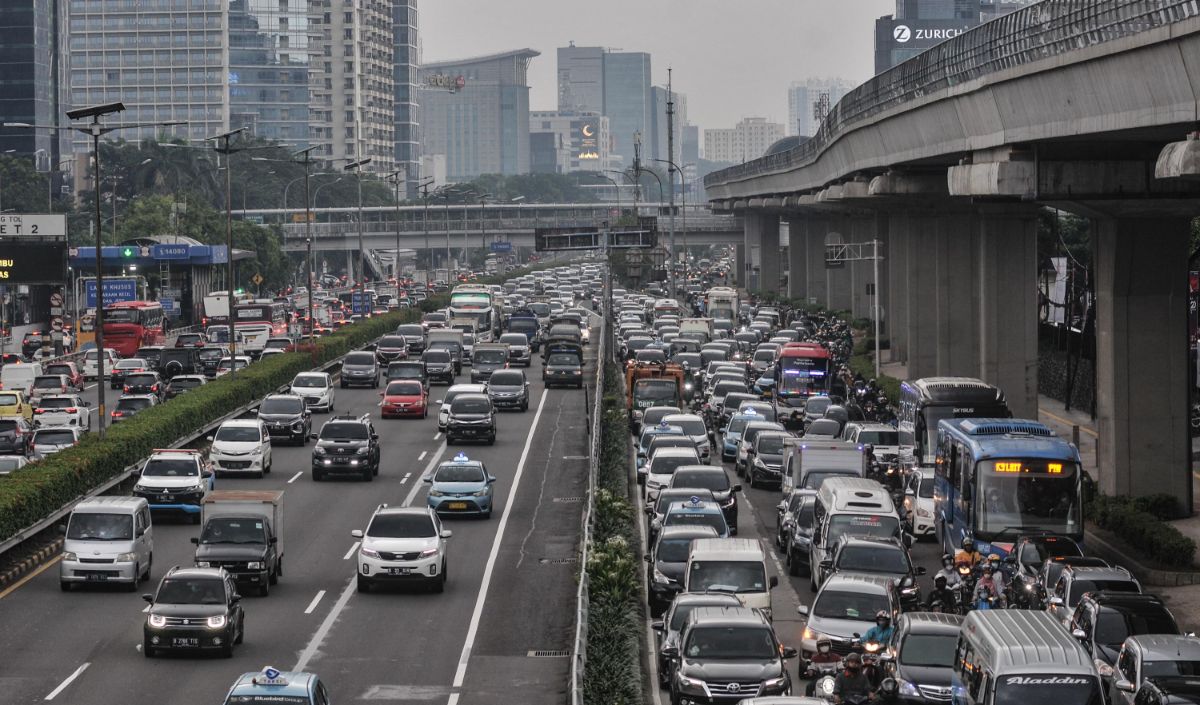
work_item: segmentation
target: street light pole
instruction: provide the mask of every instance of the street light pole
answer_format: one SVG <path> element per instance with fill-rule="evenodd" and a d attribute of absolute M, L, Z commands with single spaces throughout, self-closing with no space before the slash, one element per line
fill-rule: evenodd
<path fill-rule="evenodd" d="M 229 149 L 231 138 L 246 130 L 246 126 L 220 134 L 205 139 L 213 142 L 223 141 L 223 147 L 213 147 L 217 153 L 225 155 L 226 187 L 226 212 L 227 277 L 228 299 L 227 307 L 228 313 L 228 329 L 230 358 L 231 362 L 229 375 L 232 379 L 236 373 L 236 340 L 234 308 L 235 294 L 234 263 L 234 251 L 232 233 L 232 212 L 231 161 L 233 150 Z"/>
<path fill-rule="evenodd" d="M 397 285 L 399 285 L 399 270 L 401 238 L 400 205 L 400 193 L 401 175 L 405 173 L 402 169 L 386 174 L 385 178 L 393 180 L 395 184 L 395 197 L 394 195 L 396 214 L 396 245 L 392 275 L 395 280 Z"/>
<path fill-rule="evenodd" d="M 433 268 L 433 257 L 429 240 L 429 225 L 428 221 L 429 211 L 429 187 L 434 183 L 435 179 L 431 178 L 419 184 L 418 189 L 422 191 L 423 205 L 423 225 L 425 246 L 425 250 L 428 260 L 426 268 L 426 279 L 425 283 L 427 291 L 431 282 L 431 272 Z"/>
<path fill-rule="evenodd" d="M 363 291 L 366 287 L 364 233 L 362 187 L 361 175 L 362 167 L 368 164 L 373 160 L 370 156 L 347 164 L 343 167 L 344 171 L 354 170 L 357 178 L 358 203 L 359 267 L 360 284 Z"/>

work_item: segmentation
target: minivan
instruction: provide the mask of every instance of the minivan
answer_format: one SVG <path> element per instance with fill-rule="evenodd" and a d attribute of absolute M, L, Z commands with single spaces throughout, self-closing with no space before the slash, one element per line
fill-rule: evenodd
<path fill-rule="evenodd" d="M 0 388 L 7 390 L 13 390 L 22 391 L 26 398 L 30 397 L 35 378 L 43 374 L 42 364 L 36 362 L 28 363 L 4 365 L 0 370 Z"/>
<path fill-rule="evenodd" d="M 818 491 L 814 509 L 814 531 L 810 546 L 809 566 L 818 566 L 827 559 L 843 534 L 851 534 L 878 537 L 901 537 L 900 520 L 889 493 L 879 482 L 855 477 L 832 477 L 825 480 Z M 818 590 L 817 570 L 810 572 L 810 584 L 814 592 Z M 912 541 L 905 533 L 906 545 Z"/>
<path fill-rule="evenodd" d="M 59 564 L 60 585 L 63 591 L 70 591 L 75 584 L 95 584 L 122 583 L 131 592 L 136 591 L 138 581 L 150 578 L 153 549 L 153 529 L 147 500 L 139 497 L 102 496 L 83 500 L 73 508 L 66 524 L 62 558 Z"/>
<path fill-rule="evenodd" d="M 772 615 L 772 604 L 770 590 L 778 585 L 778 576 L 768 576 L 766 555 L 760 543 L 752 539 L 726 538 L 698 539 L 693 543 L 684 577 L 684 592 L 704 592 L 710 590 L 734 592 L 745 606 L 761 610 L 770 619 Z"/>

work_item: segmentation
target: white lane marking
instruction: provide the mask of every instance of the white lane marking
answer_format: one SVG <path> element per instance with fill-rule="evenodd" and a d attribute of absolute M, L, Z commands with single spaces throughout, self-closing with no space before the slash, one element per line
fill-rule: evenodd
<path fill-rule="evenodd" d="M 87 391 L 92 389 L 98 386 L 98 383 L 93 383 L 93 384 L 85 386 L 83 390 L 83 391 Z"/>
<path fill-rule="evenodd" d="M 423 478 L 429 475 L 447 449 L 447 445 L 444 441 L 438 448 L 430 459 L 419 478 Z M 406 507 L 411 505 L 424 483 L 420 481 L 416 481 L 402 505 Z"/>
<path fill-rule="evenodd" d="M 521 455 L 518 462 L 510 491 L 490 550 L 464 644 L 459 660 L 452 687 L 460 688 L 464 682 L 468 663 L 478 629 L 502 539 L 517 496 L 517 492 L 549 390 L 543 390 L 543 394 L 534 417 Z"/>
<path fill-rule="evenodd" d="M 302 476 L 303 476 L 303 471 L 301 471 L 296 473 L 292 478 L 288 480 L 287 484 L 291 484 L 293 483 Z"/>
<path fill-rule="evenodd" d="M 441 432 L 438 432 L 433 438 L 434 441 L 439 441 L 442 435 Z"/>
<path fill-rule="evenodd" d="M 418 460 L 419 462 L 424 460 L 428 452 L 429 451 L 422 451 L 420 455 L 418 456 Z"/>
<path fill-rule="evenodd" d="M 404 484 L 411 477 L 412 473 L 410 472 L 404 475 L 400 482 L 400 484 Z M 423 452 L 422 457 L 423 459 L 424 454 Z M 421 458 L 417 459 L 420 460 Z"/>
<path fill-rule="evenodd" d="M 360 545 L 361 541 L 355 541 L 350 548 L 348 552 L 344 555 L 343 560 L 349 560 L 353 555 Z"/>
<path fill-rule="evenodd" d="M 457 705 L 460 695 L 459 693 L 451 693 L 449 697 L 447 705 Z"/>
<path fill-rule="evenodd" d="M 330 631 L 351 597 L 355 593 L 356 581 L 356 576 L 349 579 L 337 601 L 306 646 L 292 671 L 305 671 L 309 663 L 316 654 L 317 650 Z"/>
<path fill-rule="evenodd" d="M 47 701 L 53 700 L 57 696 L 64 690 L 90 666 L 90 663 L 86 662 L 80 666 L 70 675 L 43 699 Z"/>
<path fill-rule="evenodd" d="M 327 592 L 324 590 L 319 590 L 305 610 L 304 614 L 310 614 L 314 611 L 318 604 Z"/>

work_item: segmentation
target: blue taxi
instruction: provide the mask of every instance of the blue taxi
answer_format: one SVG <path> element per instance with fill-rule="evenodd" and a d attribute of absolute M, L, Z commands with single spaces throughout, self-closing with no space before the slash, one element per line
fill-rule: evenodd
<path fill-rule="evenodd" d="M 712 527 L 716 531 L 719 538 L 731 538 L 731 532 L 719 502 L 703 499 L 699 496 L 693 496 L 685 501 L 672 502 L 667 508 L 662 520 L 662 527 L 685 525 L 699 525 Z"/>
<path fill-rule="evenodd" d="M 268 666 L 260 672 L 245 673 L 238 678 L 230 689 L 224 702 L 225 705 L 260 705 L 268 703 L 287 705 L 329 705 L 329 694 L 325 686 L 316 674 L 304 672 L 284 672 Z"/>
<path fill-rule="evenodd" d="M 722 447 L 721 452 L 722 460 L 729 461 L 736 460 L 738 447 L 745 425 L 751 422 L 767 420 L 760 414 L 749 408 L 746 412 L 732 415 L 728 424 L 722 431 Z"/>
<path fill-rule="evenodd" d="M 637 442 L 636 466 L 640 471 L 648 461 L 648 447 L 652 439 L 660 435 L 671 435 L 682 436 L 686 435 L 681 427 L 676 425 L 671 425 L 663 421 L 656 426 L 643 428 Z M 639 476 L 639 483 L 643 477 Z"/>
<path fill-rule="evenodd" d="M 441 463 L 432 474 L 424 478 L 424 481 L 431 484 L 427 497 L 428 506 L 440 514 L 462 514 L 479 515 L 490 519 L 493 507 L 493 485 L 497 478 L 489 474 L 484 464 L 480 461 L 469 459 L 465 453 L 458 453 L 452 460 Z"/>

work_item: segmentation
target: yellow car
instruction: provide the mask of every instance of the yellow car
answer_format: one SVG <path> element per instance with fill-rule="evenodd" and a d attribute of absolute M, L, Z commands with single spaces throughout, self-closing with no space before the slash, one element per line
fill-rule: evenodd
<path fill-rule="evenodd" d="M 20 416 L 24 418 L 28 421 L 32 420 L 33 410 L 31 404 L 25 399 L 23 391 L 0 391 L 0 417 L 7 417 Z"/>

